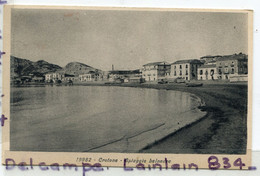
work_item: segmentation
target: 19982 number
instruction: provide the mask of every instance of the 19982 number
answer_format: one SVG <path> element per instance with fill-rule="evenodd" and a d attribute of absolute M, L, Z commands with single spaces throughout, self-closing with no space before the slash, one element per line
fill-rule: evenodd
<path fill-rule="evenodd" d="M 91 162 L 92 158 L 81 157 L 77 157 L 76 162 Z"/>

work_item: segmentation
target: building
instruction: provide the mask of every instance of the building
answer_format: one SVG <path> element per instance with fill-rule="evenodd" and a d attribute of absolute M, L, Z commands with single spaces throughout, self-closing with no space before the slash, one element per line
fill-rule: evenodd
<path fill-rule="evenodd" d="M 78 77 L 74 76 L 76 75 L 64 74 L 64 77 L 62 78 L 62 82 L 69 82 L 70 81 L 75 82 L 73 81 L 78 81 Z"/>
<path fill-rule="evenodd" d="M 92 73 L 85 73 L 87 74 L 83 74 L 79 75 L 79 80 L 82 82 L 89 82 L 94 81 L 94 74 Z"/>
<path fill-rule="evenodd" d="M 34 76 L 32 79 L 33 82 L 44 82 L 44 77 L 42 76 Z"/>
<path fill-rule="evenodd" d="M 171 78 L 175 79 L 177 78 L 181 78 L 187 80 L 197 80 L 197 73 L 198 67 L 202 66 L 203 64 L 204 63 L 199 60 L 195 59 L 190 59 L 192 60 L 179 60 L 171 64 Z"/>
<path fill-rule="evenodd" d="M 65 73 L 61 71 L 56 71 L 58 72 L 52 72 L 45 74 L 45 82 L 54 82 L 54 83 L 58 81 L 58 80 L 62 81 L 65 76 Z"/>
<path fill-rule="evenodd" d="M 162 79 L 166 79 L 170 77 L 171 67 L 171 65 L 169 63 L 165 62 L 152 62 L 154 63 L 150 63 L 143 65 L 142 70 L 142 76 L 144 79 L 144 80 L 149 82 L 152 81 L 157 81 Z"/>
<path fill-rule="evenodd" d="M 113 70 L 108 73 L 108 75 L 109 81 L 124 80 L 124 82 L 128 82 L 130 78 L 141 78 L 141 73 L 139 69 L 135 70 Z"/>
<path fill-rule="evenodd" d="M 246 75 L 248 74 L 248 56 L 244 54 L 240 53 L 241 54 L 237 54 L 226 56 L 224 56 L 216 61 L 216 66 L 218 74 L 218 79 L 223 80 L 230 80 L 230 78 L 236 76 L 234 77 Z"/>
<path fill-rule="evenodd" d="M 198 68 L 198 74 L 197 72 L 198 78 L 196 79 L 201 80 L 214 80 L 218 79 L 218 76 L 217 71 L 216 64 L 207 64 L 203 65 L 199 67 Z"/>
<path fill-rule="evenodd" d="M 106 72 L 103 73 L 99 71 L 100 72 L 92 71 L 87 72 L 89 73 L 81 74 L 79 76 L 79 80 L 82 82 L 86 82 L 97 81 L 101 81 L 105 80 L 105 78 L 104 73 Z"/>

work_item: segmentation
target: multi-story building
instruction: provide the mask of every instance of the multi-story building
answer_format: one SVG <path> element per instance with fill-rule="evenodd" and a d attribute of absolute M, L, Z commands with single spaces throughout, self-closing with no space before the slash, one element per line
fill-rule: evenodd
<path fill-rule="evenodd" d="M 94 74 L 92 73 L 85 73 L 87 74 L 83 74 L 79 75 L 79 79 L 81 82 L 85 82 L 94 81 Z"/>
<path fill-rule="evenodd" d="M 196 59 L 193 59 L 189 60 L 179 60 L 171 64 L 171 78 L 175 79 L 177 78 L 181 78 L 187 80 L 196 80 L 197 78 L 197 73 L 198 67 L 202 66 L 203 64 L 202 62 Z"/>
<path fill-rule="evenodd" d="M 62 79 L 62 82 L 68 82 L 70 81 L 75 82 L 73 81 L 78 81 L 78 77 L 74 75 L 67 74 L 66 73 Z"/>
<path fill-rule="evenodd" d="M 197 72 L 198 78 L 196 79 L 201 80 L 214 80 L 218 79 L 218 76 L 217 71 L 216 64 L 207 64 L 203 65 L 199 67 L 198 68 L 198 74 Z"/>
<path fill-rule="evenodd" d="M 79 76 L 79 80 L 82 82 L 99 81 L 101 81 L 105 80 L 105 78 L 104 73 L 92 71 L 87 72 L 89 73 L 81 74 Z"/>
<path fill-rule="evenodd" d="M 170 75 L 171 65 L 169 63 L 165 62 L 152 62 L 154 63 L 150 63 L 143 65 L 142 72 L 142 76 L 145 80 L 146 81 L 157 81 L 161 79 L 166 79 L 170 77 Z"/>
<path fill-rule="evenodd" d="M 218 79 L 227 80 L 229 80 L 231 76 L 247 75 L 248 73 L 248 59 L 247 55 L 240 53 L 241 54 L 237 54 L 228 56 L 224 56 L 216 61 L 216 66 L 218 74 Z"/>
<path fill-rule="evenodd" d="M 52 72 L 45 74 L 45 82 L 58 82 L 56 81 L 61 80 L 65 77 L 65 73 L 61 71 L 56 71 L 58 72 Z"/>

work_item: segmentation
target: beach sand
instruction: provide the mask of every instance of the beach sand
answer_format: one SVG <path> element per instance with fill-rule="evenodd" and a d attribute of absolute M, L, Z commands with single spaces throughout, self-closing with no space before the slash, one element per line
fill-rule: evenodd
<path fill-rule="evenodd" d="M 187 87 L 183 84 L 128 84 L 121 85 L 121 86 L 138 87 L 160 89 L 175 90 L 187 92 L 194 94 L 201 98 L 205 105 L 199 108 L 202 110 L 207 111 L 207 115 L 198 121 L 177 131 L 169 135 L 157 142 L 140 150 L 141 153 L 187 153 L 210 154 L 245 154 L 247 145 L 247 89 L 247 84 L 239 83 L 204 83 L 203 87 Z"/>

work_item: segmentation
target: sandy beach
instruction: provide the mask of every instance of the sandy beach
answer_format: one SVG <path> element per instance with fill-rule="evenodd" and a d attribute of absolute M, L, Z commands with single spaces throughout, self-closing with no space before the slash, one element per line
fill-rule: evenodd
<path fill-rule="evenodd" d="M 175 90 L 187 92 L 194 94 L 201 98 L 205 102 L 205 106 L 199 108 L 202 110 L 207 111 L 207 115 L 198 121 L 175 132 L 152 145 L 146 147 L 139 152 L 146 153 L 192 153 L 207 154 L 211 153 L 220 154 L 246 154 L 247 136 L 247 84 L 241 83 L 216 83 L 206 83 L 201 87 L 187 87 L 183 84 L 166 84 L 162 85 L 158 84 L 145 84 L 129 85 L 125 84 L 120 86 L 137 87 L 159 89 Z"/>

